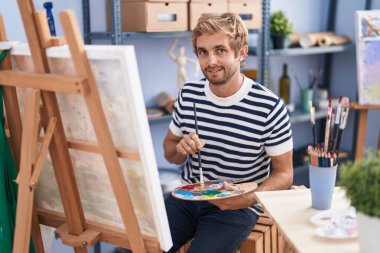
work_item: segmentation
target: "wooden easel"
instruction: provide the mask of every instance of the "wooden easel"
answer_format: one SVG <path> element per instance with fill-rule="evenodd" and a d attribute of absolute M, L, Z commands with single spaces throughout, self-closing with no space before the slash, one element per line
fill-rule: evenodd
<path fill-rule="evenodd" d="M 380 109 L 380 105 L 361 105 L 355 102 L 351 102 L 350 104 L 350 108 L 351 108 L 358 111 L 359 115 L 358 122 L 359 123 L 357 131 L 356 141 L 355 160 L 358 160 L 363 158 L 364 157 L 365 145 L 366 135 L 368 116 L 368 111 L 371 110 L 378 110 Z M 380 149 L 380 135 L 379 137 L 378 150 Z"/>
<path fill-rule="evenodd" d="M 101 240 L 126 248 L 131 248 L 135 253 L 154 252 L 161 252 L 157 238 L 144 235 L 140 230 L 118 159 L 120 157 L 139 159 L 137 151 L 116 149 L 113 143 L 111 136 L 101 104 L 94 77 L 91 71 L 81 36 L 73 13 L 69 11 L 60 13 L 60 19 L 69 48 L 77 75 L 76 77 L 50 74 L 45 48 L 63 43 L 63 39 L 51 37 L 44 12 L 35 12 L 32 0 L 18 0 L 19 7 L 29 44 L 35 71 L 36 73 L 11 70 L 10 58 L 1 65 L 0 82 L 5 87 L 4 92 L 5 105 L 16 162 L 20 161 L 20 166 L 18 179 L 19 185 L 15 235 L 13 253 L 28 253 L 31 229 L 38 239 L 34 243 L 41 246 L 41 238 L 38 223 L 58 228 L 54 231 L 63 243 L 74 248 L 76 253 L 87 252 L 88 247 Z M 84 215 L 75 179 L 69 152 L 69 148 L 96 153 L 100 153 L 103 157 L 123 222 L 125 230 L 111 228 L 95 222 L 87 222 Z M 56 92 L 82 95 L 85 100 L 98 142 L 98 145 L 66 140 L 56 97 Z M 65 215 L 38 208 L 38 218 L 33 203 L 34 191 L 48 148 L 51 157 Z M 26 98 L 22 128 L 15 87 L 28 88 Z M 41 124 L 45 133 L 38 156 L 36 157 L 36 150 L 41 128 Z M 0 33 L 2 41 L 6 40 L 5 29 L 2 25 Z M 43 252 L 43 248 L 37 246 L 37 252 Z"/>

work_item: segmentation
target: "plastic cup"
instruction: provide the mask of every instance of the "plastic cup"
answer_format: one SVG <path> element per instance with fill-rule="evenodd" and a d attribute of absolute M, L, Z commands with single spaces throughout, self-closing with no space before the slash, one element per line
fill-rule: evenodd
<path fill-rule="evenodd" d="M 320 210 L 325 210 L 330 209 L 336 180 L 337 168 L 337 164 L 333 167 L 316 167 L 309 164 L 309 179 L 311 194 L 312 208 Z"/>
<path fill-rule="evenodd" d="M 313 90 L 311 89 L 302 89 L 301 92 L 301 107 L 304 112 L 310 112 L 308 101 L 313 101 Z"/>

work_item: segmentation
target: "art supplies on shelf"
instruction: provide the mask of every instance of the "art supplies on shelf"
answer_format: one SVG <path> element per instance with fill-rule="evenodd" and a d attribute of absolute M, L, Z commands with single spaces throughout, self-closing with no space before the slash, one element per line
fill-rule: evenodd
<path fill-rule="evenodd" d="M 338 105 L 335 111 L 332 107 L 332 101 L 330 97 L 328 107 L 327 113 L 327 117 L 324 134 L 325 132 L 324 143 L 318 143 L 318 137 L 316 133 L 315 118 L 315 109 L 312 104 L 312 101 L 309 101 L 310 113 L 312 126 L 313 140 L 313 146 L 308 146 L 308 150 L 309 164 L 318 167 L 332 167 L 337 164 L 337 160 L 339 156 L 340 145 L 342 137 L 343 132 L 346 126 L 349 112 L 349 98 L 340 96 Z"/>

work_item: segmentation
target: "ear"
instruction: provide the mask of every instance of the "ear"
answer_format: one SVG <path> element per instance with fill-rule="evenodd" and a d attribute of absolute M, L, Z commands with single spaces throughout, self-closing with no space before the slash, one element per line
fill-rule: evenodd
<path fill-rule="evenodd" d="M 240 50 L 238 58 L 239 58 L 239 61 L 242 61 L 247 57 L 248 53 L 248 45 L 244 45 L 246 46 L 242 46 L 244 47 Z"/>

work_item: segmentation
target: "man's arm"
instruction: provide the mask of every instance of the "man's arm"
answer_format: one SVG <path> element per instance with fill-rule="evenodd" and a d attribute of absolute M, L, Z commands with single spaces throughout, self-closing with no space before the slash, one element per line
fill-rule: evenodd
<path fill-rule="evenodd" d="M 163 143 L 164 149 L 164 154 L 166 159 L 171 163 L 177 164 L 181 164 L 185 162 L 189 154 L 195 154 L 200 149 L 204 146 L 205 142 L 200 140 L 195 133 L 191 133 L 182 137 L 177 136 L 172 133 L 170 129 L 169 129 Z"/>
<path fill-rule="evenodd" d="M 292 150 L 288 151 L 288 152 L 278 156 L 272 156 L 272 174 L 254 191 L 265 191 L 282 190 L 289 189 L 293 181 L 293 177 Z M 248 207 L 258 203 L 257 202 L 254 196 L 254 193 L 248 193 L 241 196 L 225 199 L 209 201 L 211 203 L 217 206 L 222 210 L 234 210 Z M 233 190 L 237 190 L 237 188 Z"/>
<path fill-rule="evenodd" d="M 292 156 L 293 150 L 288 151 L 288 152 L 278 156 L 271 156 L 272 166 L 272 171 L 270 176 L 258 187 L 256 191 L 265 191 L 282 190 L 289 189 L 293 181 L 293 169 Z"/>

